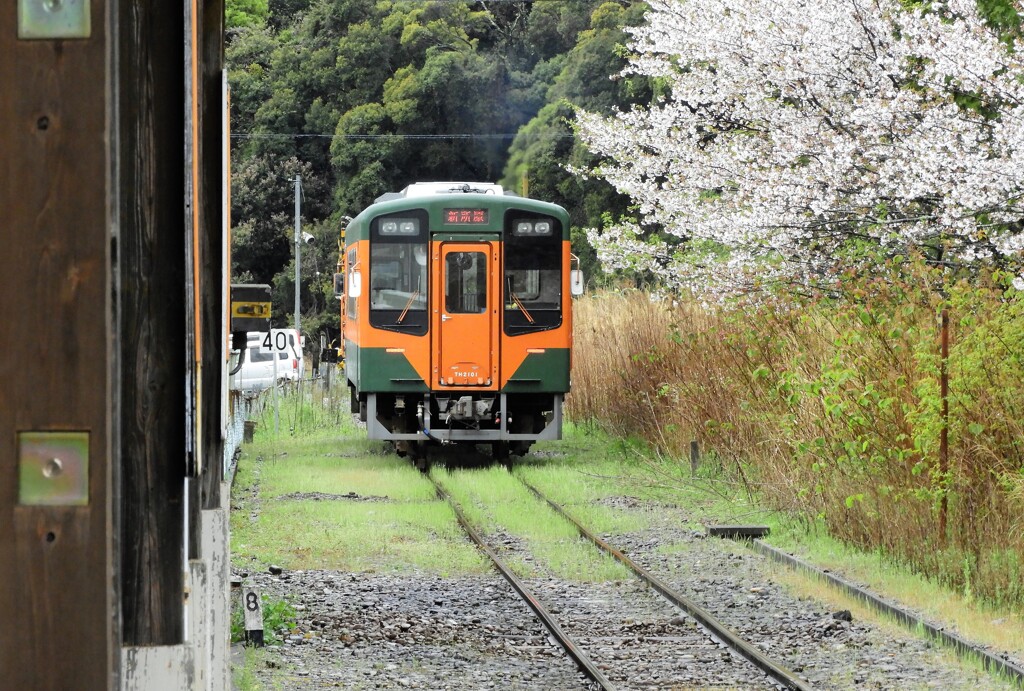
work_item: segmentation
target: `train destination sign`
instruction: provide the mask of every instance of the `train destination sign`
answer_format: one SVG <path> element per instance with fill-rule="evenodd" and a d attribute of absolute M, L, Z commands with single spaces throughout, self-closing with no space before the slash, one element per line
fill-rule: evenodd
<path fill-rule="evenodd" d="M 488 221 L 488 209 L 445 209 L 444 214 L 445 224 L 486 224 Z"/>

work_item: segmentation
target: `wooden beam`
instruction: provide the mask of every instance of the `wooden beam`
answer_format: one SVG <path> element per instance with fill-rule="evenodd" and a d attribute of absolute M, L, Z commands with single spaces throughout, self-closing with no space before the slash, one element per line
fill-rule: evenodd
<path fill-rule="evenodd" d="M 4 249 L 0 254 L 0 312 L 3 316 L 3 349 L 0 364 L 0 548 L 6 564 L 0 596 L 0 687 L 18 689 L 108 688 L 117 671 L 117 635 L 113 592 L 112 486 L 112 402 L 117 394 L 110 389 L 111 336 L 110 214 L 108 60 L 110 47 L 105 0 L 88 0 L 92 26 L 86 38 L 19 40 L 17 2 L 0 2 L 0 79 L 5 95 L 0 101 L 0 206 L 3 210 Z M 86 433 L 87 496 L 85 505 L 25 505 L 18 485 L 23 450 L 18 440 L 21 432 L 63 432 Z"/>
<path fill-rule="evenodd" d="M 200 4 L 200 101 L 198 110 L 200 131 L 199 171 L 200 267 L 200 283 L 203 289 L 200 308 L 203 362 L 201 383 L 202 409 L 205 418 L 202 428 L 201 450 L 205 461 L 202 474 L 202 509 L 212 509 L 220 507 L 220 485 L 223 478 L 222 400 L 224 383 L 222 378 L 225 336 L 227 332 L 222 298 L 230 283 L 230 277 L 224 273 L 222 182 L 226 173 L 223 169 L 223 133 L 222 72 L 224 65 L 224 0 L 203 0 Z"/>
<path fill-rule="evenodd" d="M 117 7 L 119 30 L 119 199 L 117 236 L 119 295 L 117 330 L 120 347 L 121 442 L 120 523 L 123 643 L 138 646 L 173 645 L 183 641 L 184 541 L 184 480 L 187 457 L 185 380 L 186 374 L 186 280 L 185 213 L 181 185 L 186 176 L 183 152 L 185 148 L 184 77 L 182 55 L 184 20 L 181 4 L 162 2 L 120 2 Z"/>

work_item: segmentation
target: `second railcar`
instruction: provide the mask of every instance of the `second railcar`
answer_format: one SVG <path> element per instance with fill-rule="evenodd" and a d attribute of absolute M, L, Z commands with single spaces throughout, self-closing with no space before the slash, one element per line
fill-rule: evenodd
<path fill-rule="evenodd" d="M 582 280 L 573 266 L 568 213 L 560 206 L 507 193 L 499 185 L 474 183 L 416 183 L 399 192 L 382 196 L 349 223 L 343 233 L 338 281 L 341 303 L 344 366 L 353 401 L 367 427 L 369 438 L 395 441 L 398 451 L 422 458 L 429 443 L 492 443 L 495 455 L 524 454 L 535 440 L 561 438 L 563 400 L 570 387 L 572 328 L 571 294 L 581 292 Z"/>

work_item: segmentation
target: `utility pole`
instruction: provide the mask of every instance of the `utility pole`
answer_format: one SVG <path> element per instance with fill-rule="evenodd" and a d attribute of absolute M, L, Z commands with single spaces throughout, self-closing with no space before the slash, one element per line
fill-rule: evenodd
<path fill-rule="evenodd" d="M 294 309 L 294 327 L 296 331 L 300 333 L 300 276 L 301 254 L 301 228 L 300 215 L 301 179 L 300 175 L 296 174 L 295 179 L 294 204 L 294 234 L 295 256 L 295 286 Z"/>

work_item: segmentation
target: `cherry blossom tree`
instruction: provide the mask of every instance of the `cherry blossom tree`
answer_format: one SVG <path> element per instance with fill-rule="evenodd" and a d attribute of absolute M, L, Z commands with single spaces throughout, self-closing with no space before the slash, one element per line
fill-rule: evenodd
<path fill-rule="evenodd" d="M 774 280 L 814 283 L 831 280 L 863 249 L 877 258 L 923 249 L 932 260 L 959 266 L 1013 262 L 1024 247 L 1024 64 L 1013 38 L 987 24 L 973 0 L 944 0 L 916 7 L 894 0 L 651 0 L 647 24 L 634 30 L 628 73 L 657 78 L 665 94 L 650 105 L 605 117 L 582 111 L 577 112 L 578 135 L 604 162 L 583 174 L 601 176 L 635 201 L 637 215 L 590 235 L 605 266 L 644 269 L 673 285 L 688 283 L 703 290 L 743 290 Z M 662 239 L 652 239 L 651 229 L 659 229 Z M 1015 11 L 1020 0 L 1007 0 Z"/>

